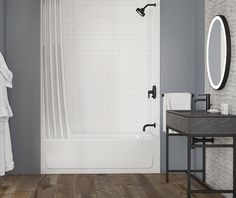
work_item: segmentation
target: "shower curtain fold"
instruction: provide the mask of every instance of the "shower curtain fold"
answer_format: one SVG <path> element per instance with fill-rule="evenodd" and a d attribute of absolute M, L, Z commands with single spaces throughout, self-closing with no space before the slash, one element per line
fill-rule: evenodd
<path fill-rule="evenodd" d="M 42 46 L 41 50 L 42 56 L 42 68 L 41 72 L 42 76 L 41 81 L 42 79 L 42 129 L 44 133 L 46 138 L 51 138 L 62 139 L 69 138 L 70 133 L 68 119 L 67 110 L 67 106 L 65 90 L 64 63 L 63 54 L 62 23 L 61 0 L 42 0 L 42 23 L 41 32 Z"/>

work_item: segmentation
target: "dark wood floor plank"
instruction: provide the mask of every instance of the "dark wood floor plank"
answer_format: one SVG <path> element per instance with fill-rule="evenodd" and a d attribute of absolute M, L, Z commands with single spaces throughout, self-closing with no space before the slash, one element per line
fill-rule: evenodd
<path fill-rule="evenodd" d="M 140 174 L 136 175 L 136 176 L 141 184 L 143 185 L 141 186 L 137 186 L 137 188 L 141 197 L 144 198 L 161 198 L 163 197 L 161 193 L 155 188 L 146 176 L 147 175 L 141 174 Z"/>
<path fill-rule="evenodd" d="M 75 196 L 75 175 L 58 175 L 56 188 L 55 197 L 56 198 L 74 198 Z"/>
<path fill-rule="evenodd" d="M 75 183 L 75 190 L 76 194 L 95 194 L 96 192 L 95 184 L 94 183 L 94 175 L 76 175 L 75 178 L 76 176 Z"/>
<path fill-rule="evenodd" d="M 156 187 L 160 193 L 161 193 L 163 197 L 174 198 L 181 198 L 185 197 L 185 194 L 182 194 L 178 193 L 178 191 L 172 186 L 174 185 L 169 184 L 171 185 L 161 185 L 157 187 Z"/>
<path fill-rule="evenodd" d="M 97 192 L 96 194 L 96 198 L 127 198 L 121 193 L 116 193 L 102 192 Z"/>
<path fill-rule="evenodd" d="M 159 185 L 163 185 L 166 184 L 165 175 L 161 174 L 147 174 L 145 175 L 146 177 L 153 186 Z"/>
<path fill-rule="evenodd" d="M 186 175 L 171 174 L 169 183 L 165 183 L 165 175 L 159 174 L 109 174 L 107 175 L 25 175 L 5 176 L 0 188 L 0 198 L 186 198 Z M 218 194 L 194 194 L 191 198 L 223 198 L 223 196 Z M 201 189 L 200 185 L 193 181 L 192 184 L 193 189 Z"/>
<path fill-rule="evenodd" d="M 77 196 L 79 198 L 96 198 L 96 195 L 92 193 L 82 193 Z"/>
<path fill-rule="evenodd" d="M 115 175 L 110 175 L 112 182 L 115 185 L 119 185 L 117 186 L 126 185 L 141 185 L 139 180 L 137 178 L 135 174 L 113 174 Z"/>
<path fill-rule="evenodd" d="M 25 178 L 25 176 L 21 175 L 7 175 L 9 176 L 4 176 L 4 178 L 3 182 L 1 186 L 2 193 L 6 195 L 6 194 L 10 194 L 15 192 L 17 187 Z"/>
<path fill-rule="evenodd" d="M 57 179 L 57 176 L 53 175 L 48 175 L 46 176 L 42 179 L 38 185 L 34 195 L 34 198 L 54 198 L 55 196 L 56 191 L 57 187 L 56 185 L 57 183 L 58 182 L 54 180 Z"/>
<path fill-rule="evenodd" d="M 141 197 L 140 197 L 139 193 L 136 187 L 138 186 L 134 186 L 128 185 L 129 186 L 124 186 L 122 187 L 124 192 L 125 197 L 127 198 L 131 197 L 129 198 L 143 198 Z"/>
<path fill-rule="evenodd" d="M 5 193 L 9 187 L 10 186 L 8 186 L 3 183 L 0 185 L 0 198 L 2 198 L 5 194 Z"/>
<path fill-rule="evenodd" d="M 94 181 L 96 192 L 100 192 L 99 197 L 103 192 L 104 196 L 112 195 L 117 197 L 123 197 L 123 192 L 122 194 L 121 186 L 113 183 L 112 176 L 110 175 L 97 175 L 94 177 Z"/>
<path fill-rule="evenodd" d="M 38 184 L 43 176 L 44 175 L 26 175 L 21 178 L 22 181 L 17 185 L 17 186 L 15 191 L 18 192 L 34 192 Z"/>
<path fill-rule="evenodd" d="M 32 192 L 21 192 L 20 191 L 13 193 L 11 196 L 11 198 L 31 198 L 32 196 Z"/>

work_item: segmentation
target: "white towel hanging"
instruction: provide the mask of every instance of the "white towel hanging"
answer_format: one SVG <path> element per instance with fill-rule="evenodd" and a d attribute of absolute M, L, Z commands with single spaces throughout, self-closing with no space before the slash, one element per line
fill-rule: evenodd
<path fill-rule="evenodd" d="M 13 76 L 10 70 L 9 70 L 1 53 L 0 54 L 0 176 L 5 175 L 5 172 L 12 170 L 14 167 L 13 157 L 12 152 L 12 148 L 10 134 L 9 125 L 8 121 L 10 119 L 8 118 L 13 116 L 11 108 L 9 104 L 7 92 L 7 87 L 12 87 L 12 78 Z"/>
<path fill-rule="evenodd" d="M 166 111 L 169 110 L 191 110 L 192 93 L 165 93 L 163 100 L 163 131 L 166 132 Z M 174 131 L 170 131 L 170 133 L 172 132 Z"/>

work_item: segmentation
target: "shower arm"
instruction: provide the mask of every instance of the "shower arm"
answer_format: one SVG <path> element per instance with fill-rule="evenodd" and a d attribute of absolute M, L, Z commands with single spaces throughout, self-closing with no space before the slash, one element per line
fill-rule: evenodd
<path fill-rule="evenodd" d="M 143 9 L 145 10 L 148 6 L 152 6 L 156 7 L 156 3 L 152 4 L 147 4 Z"/>

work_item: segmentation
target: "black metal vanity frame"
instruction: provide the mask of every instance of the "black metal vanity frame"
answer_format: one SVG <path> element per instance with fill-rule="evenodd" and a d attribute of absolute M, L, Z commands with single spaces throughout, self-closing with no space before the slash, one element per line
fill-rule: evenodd
<path fill-rule="evenodd" d="M 235 134 L 213 134 L 215 133 L 207 134 L 195 134 L 187 133 L 181 130 L 171 127 L 173 126 L 168 126 L 168 122 L 167 124 L 166 129 L 166 182 L 169 182 L 169 173 L 172 173 L 183 172 L 187 174 L 187 198 L 191 198 L 191 195 L 197 193 L 231 193 L 233 194 L 233 198 L 236 198 L 236 131 Z M 206 182 L 206 148 L 232 148 L 233 150 L 233 189 L 231 190 L 218 190 L 214 189 L 209 185 Z M 169 138 L 176 136 L 185 136 L 187 139 L 187 170 L 173 170 L 169 169 Z M 198 170 L 192 170 L 191 167 L 191 150 L 195 148 L 202 148 L 202 169 Z M 232 137 L 233 139 L 233 144 L 206 144 L 208 136 L 209 137 Z M 191 179 L 193 179 L 203 187 L 204 187 L 204 190 L 192 190 L 191 187 Z M 202 173 L 202 178 L 200 178 L 196 175 L 192 174 L 194 173 Z M 178 133 L 169 133 L 169 130 L 173 130 L 174 131 Z M 195 138 L 199 139 L 196 141 L 194 141 L 194 137 Z"/>

